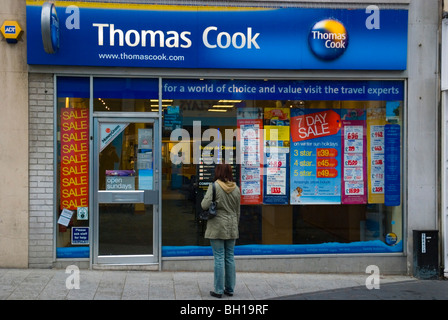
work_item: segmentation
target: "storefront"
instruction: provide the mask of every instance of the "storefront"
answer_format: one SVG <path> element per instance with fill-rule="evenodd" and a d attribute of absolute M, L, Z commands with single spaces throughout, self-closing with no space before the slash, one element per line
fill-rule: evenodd
<path fill-rule="evenodd" d="M 28 63 L 35 82 L 41 77 L 52 77 L 54 108 L 52 112 L 54 205 L 53 264 L 79 263 L 91 267 L 140 265 L 161 269 L 208 269 L 211 264 L 211 248 L 203 235 L 206 222 L 199 220 L 200 203 L 205 190 L 213 179 L 214 165 L 220 162 L 232 163 L 235 179 L 241 190 L 240 238 L 235 248 L 240 270 L 325 271 L 334 264 L 319 265 L 319 261 L 352 261 L 339 271 L 364 271 L 369 264 L 380 265 L 386 272 L 405 273 L 408 249 L 408 206 L 409 152 L 408 136 L 410 113 L 408 97 L 409 82 L 408 39 L 409 4 L 400 2 L 381 7 L 362 4 L 302 6 L 292 3 L 285 7 L 218 6 L 172 6 L 137 4 L 56 1 L 55 6 L 43 1 L 29 1 L 27 5 Z"/>

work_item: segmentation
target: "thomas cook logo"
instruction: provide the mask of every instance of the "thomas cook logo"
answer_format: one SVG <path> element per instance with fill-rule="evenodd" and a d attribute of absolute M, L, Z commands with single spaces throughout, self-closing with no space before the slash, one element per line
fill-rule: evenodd
<path fill-rule="evenodd" d="M 59 21 L 54 3 L 46 2 L 42 5 L 41 18 L 41 28 L 43 44 L 44 49 L 46 53 L 52 54 L 56 53 L 59 48 Z"/>
<path fill-rule="evenodd" d="M 312 28 L 308 37 L 308 41 L 310 49 L 317 58 L 328 61 L 335 60 L 343 54 L 347 48 L 348 44 L 348 34 L 343 24 L 335 19 L 327 19 L 317 22 Z"/>

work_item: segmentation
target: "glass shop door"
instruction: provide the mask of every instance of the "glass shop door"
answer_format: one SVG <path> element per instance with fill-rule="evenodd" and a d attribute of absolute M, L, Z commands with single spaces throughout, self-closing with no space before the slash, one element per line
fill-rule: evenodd
<path fill-rule="evenodd" d="M 124 118 L 95 118 L 94 127 L 94 197 L 95 219 L 94 264 L 158 264 L 159 239 L 158 235 L 159 213 L 159 193 L 158 168 L 159 158 L 158 119 Z"/>

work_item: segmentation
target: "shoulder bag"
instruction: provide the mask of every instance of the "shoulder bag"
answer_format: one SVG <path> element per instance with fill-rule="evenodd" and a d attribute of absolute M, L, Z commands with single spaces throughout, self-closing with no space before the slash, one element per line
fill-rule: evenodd
<path fill-rule="evenodd" d="M 200 213 L 200 219 L 205 220 L 209 220 L 217 216 L 217 211 L 216 196 L 215 183 L 212 183 L 213 193 L 212 201 L 209 208 L 206 210 L 202 210 Z"/>

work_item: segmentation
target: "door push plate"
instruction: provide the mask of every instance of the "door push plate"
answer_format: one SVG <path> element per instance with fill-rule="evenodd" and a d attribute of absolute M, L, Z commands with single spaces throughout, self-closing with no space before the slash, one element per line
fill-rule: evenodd
<path fill-rule="evenodd" d="M 98 191 L 98 203 L 135 203 L 154 204 L 158 204 L 158 192 L 153 190 L 138 190 L 134 191 Z"/>
<path fill-rule="evenodd" d="M 144 192 L 142 191 L 98 191 L 98 202 L 101 203 L 143 203 L 144 199 Z"/>

